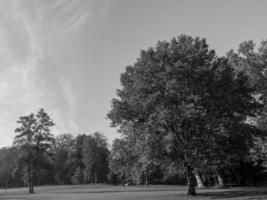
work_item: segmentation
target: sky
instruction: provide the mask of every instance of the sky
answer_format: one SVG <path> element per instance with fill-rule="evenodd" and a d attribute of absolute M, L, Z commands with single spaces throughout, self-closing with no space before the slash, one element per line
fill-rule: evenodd
<path fill-rule="evenodd" d="M 44 108 L 57 125 L 52 130 L 55 135 L 64 133 L 79 134 L 90 134 L 96 131 L 102 132 L 108 139 L 110 143 L 115 138 L 120 136 L 115 129 L 110 127 L 110 121 L 105 117 L 110 108 L 111 99 L 116 97 L 116 89 L 120 88 L 120 74 L 124 72 L 125 67 L 134 63 L 138 57 L 141 50 L 155 45 L 157 41 L 168 40 L 181 34 L 186 34 L 194 36 L 205 37 L 211 48 L 216 50 L 219 55 L 224 55 L 229 49 L 236 49 L 241 42 L 251 39 L 258 43 L 267 37 L 266 15 L 267 1 L 261 0 L 230 0 L 224 1 L 212 0 L 59 0 L 0 0 L 0 147 L 11 145 L 15 135 L 14 131 L 17 126 L 17 121 L 20 116 L 36 113 L 40 108 Z"/>

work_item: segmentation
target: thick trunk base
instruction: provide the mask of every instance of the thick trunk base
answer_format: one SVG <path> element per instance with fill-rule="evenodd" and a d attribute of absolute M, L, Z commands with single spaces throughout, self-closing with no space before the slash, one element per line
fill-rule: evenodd
<path fill-rule="evenodd" d="M 196 191 L 195 189 L 196 183 L 195 178 L 193 173 L 193 169 L 189 166 L 186 167 L 187 181 L 187 191 L 186 195 L 191 196 L 192 196 L 196 195 Z"/>
<path fill-rule="evenodd" d="M 188 196 L 195 196 L 196 194 L 196 192 L 195 187 L 192 186 L 188 186 L 186 194 Z"/>

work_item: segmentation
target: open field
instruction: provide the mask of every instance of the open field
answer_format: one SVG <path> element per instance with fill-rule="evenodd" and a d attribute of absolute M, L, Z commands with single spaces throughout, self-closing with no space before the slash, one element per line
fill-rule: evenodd
<path fill-rule="evenodd" d="M 186 188 L 181 186 L 171 186 L 161 185 L 145 187 L 143 186 L 124 187 L 120 186 L 100 185 L 76 185 L 72 186 L 50 186 L 36 187 L 35 190 L 36 193 L 31 195 L 27 194 L 27 188 L 9 189 L 5 195 L 5 190 L 1 189 L 0 192 L 0 199 L 11 200 L 123 200 L 182 200 L 184 199 L 209 200 L 217 199 L 222 200 L 226 199 L 233 200 L 246 200 L 263 199 L 267 199 L 267 188 L 243 188 L 221 189 L 222 190 L 214 189 L 201 189 L 197 190 L 199 195 L 195 197 L 186 197 L 184 194 Z"/>

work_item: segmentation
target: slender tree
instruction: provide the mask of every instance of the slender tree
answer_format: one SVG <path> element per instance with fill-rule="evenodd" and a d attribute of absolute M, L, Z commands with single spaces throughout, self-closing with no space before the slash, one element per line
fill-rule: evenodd
<path fill-rule="evenodd" d="M 54 124 L 48 115 L 43 109 L 40 109 L 36 115 L 32 114 L 25 116 L 20 117 L 17 123 L 21 126 L 14 131 L 19 134 L 15 138 L 14 144 L 21 149 L 22 158 L 26 164 L 27 168 L 28 185 L 29 189 L 29 193 L 34 193 L 34 187 L 36 176 L 36 172 L 42 159 L 44 159 L 46 154 L 48 155 L 53 141 L 53 136 L 50 132 L 50 129 Z"/>

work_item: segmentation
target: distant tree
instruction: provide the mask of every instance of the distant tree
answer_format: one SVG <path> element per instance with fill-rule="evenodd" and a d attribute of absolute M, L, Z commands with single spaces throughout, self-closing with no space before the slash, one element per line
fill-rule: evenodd
<path fill-rule="evenodd" d="M 89 135 L 85 137 L 83 145 L 83 153 L 82 151 L 83 159 L 83 163 L 85 167 L 85 178 L 87 183 L 92 182 L 90 183 L 97 182 L 97 174 L 96 169 L 98 152 L 97 151 L 97 145 L 96 141 L 94 137 L 90 135 Z"/>
<path fill-rule="evenodd" d="M 108 170 L 108 164 L 109 152 L 107 142 L 107 140 L 105 136 L 97 132 L 93 133 L 95 134 L 89 135 L 78 135 L 76 138 L 76 143 L 73 150 L 72 155 L 72 161 L 74 168 L 74 173 L 72 179 L 72 183 L 87 183 L 91 182 L 92 183 L 105 182 L 107 178 Z"/>
<path fill-rule="evenodd" d="M 242 162 L 249 159 L 251 155 L 250 151 L 253 146 L 253 142 L 257 135 L 261 134 L 261 131 L 256 127 L 245 123 L 241 124 L 237 123 L 234 120 L 223 126 L 226 127 L 218 131 L 217 136 L 214 141 L 215 145 L 210 155 L 213 159 L 209 159 L 209 166 L 217 178 L 217 183 L 219 188 L 223 188 L 225 181 L 225 177 L 230 170 L 238 167 L 240 164 Z M 236 185 L 240 185 L 237 182 Z"/>
<path fill-rule="evenodd" d="M 16 185 L 20 186 L 21 180 L 21 176 L 15 176 L 14 171 L 16 168 L 16 162 L 18 155 L 19 151 L 16 148 L 12 147 L 5 147 L 0 149 L 0 183 L 1 183 L 0 187 L 7 189 L 10 186 Z"/>
<path fill-rule="evenodd" d="M 138 126 L 131 124 L 127 124 L 121 131 L 123 135 L 129 141 L 131 148 L 132 153 L 133 151 L 133 156 L 135 159 L 133 172 L 140 177 L 136 177 L 138 181 L 135 183 L 137 184 L 142 182 L 141 178 L 144 177 L 143 183 L 147 186 L 149 185 L 149 178 L 151 173 L 152 173 L 155 166 L 159 166 L 161 161 L 166 159 L 163 156 L 165 152 L 162 141 L 162 138 L 160 134 L 157 130 L 147 129 L 139 123 Z M 157 137 L 153 136 L 157 133 Z"/>
<path fill-rule="evenodd" d="M 109 173 L 108 163 L 110 152 L 108 148 L 107 138 L 102 134 L 98 132 L 95 132 L 93 135 L 97 145 L 97 151 L 95 162 L 95 181 L 93 182 L 98 183 L 96 182 L 104 183 L 107 179 L 108 171 Z"/>
<path fill-rule="evenodd" d="M 113 141 L 111 153 L 111 158 L 109 164 L 110 169 L 112 173 L 113 173 L 119 177 L 120 181 L 123 185 L 125 184 L 129 184 L 132 182 L 132 178 L 131 174 L 132 168 L 133 167 L 136 160 L 136 158 L 132 150 L 131 145 L 127 139 L 123 138 L 124 139 L 116 139 Z"/>
<path fill-rule="evenodd" d="M 173 160 L 171 159 L 164 159 L 160 166 L 163 175 L 162 180 L 163 183 L 170 184 L 182 184 L 186 183 L 186 177 L 184 171 L 183 164 L 178 162 L 173 162 Z"/>
<path fill-rule="evenodd" d="M 143 140 L 138 140 L 135 145 L 136 152 L 138 157 L 137 163 L 140 163 L 141 168 L 145 178 L 145 185 L 148 186 L 149 184 L 149 177 L 151 172 L 151 168 L 156 164 L 156 155 L 152 154 L 154 153 L 152 147 L 154 141 L 149 137 L 144 137 Z M 149 136 L 148 134 L 144 136 Z M 158 147 L 160 150 L 159 146 Z"/>
<path fill-rule="evenodd" d="M 176 159 L 182 161 L 186 170 L 188 187 L 187 195 L 195 195 L 195 181 L 193 170 L 204 163 L 208 154 L 212 151 L 214 144 L 214 139 L 218 135 L 216 131 L 219 127 L 224 126 L 224 122 L 234 119 L 236 123 L 243 123 L 247 116 L 253 116 L 258 107 L 258 103 L 252 95 L 254 91 L 253 87 L 248 84 L 248 78 L 242 72 L 237 74 L 225 58 L 218 58 L 213 50 L 209 50 L 206 40 L 183 35 L 168 42 L 159 42 L 155 48 L 150 48 L 146 51 L 141 51 L 140 57 L 134 65 L 126 67 L 126 72 L 121 75 L 121 81 L 122 89 L 117 91 L 118 99 L 112 99 L 112 108 L 108 115 L 112 122 L 112 125 L 121 127 L 130 122 L 135 124 L 140 123 L 149 129 L 158 130 L 165 135 L 166 147 L 169 151 L 175 152 Z"/>
<path fill-rule="evenodd" d="M 36 172 L 42 161 L 45 157 L 51 153 L 51 146 L 53 142 L 53 136 L 50 132 L 50 128 L 55 125 L 46 112 L 41 108 L 36 115 L 32 114 L 25 116 L 20 117 L 17 123 L 21 126 L 14 131 L 19 134 L 15 138 L 14 145 L 20 149 L 21 153 L 21 159 L 26 163 L 27 169 L 27 177 L 28 181 L 29 193 L 34 193 L 34 187 L 36 176 Z"/>
<path fill-rule="evenodd" d="M 85 133 L 84 135 L 80 135 L 76 136 L 74 143 L 73 152 L 72 150 L 71 157 L 72 168 L 73 174 L 72 172 L 71 182 L 75 184 L 83 184 L 85 181 L 85 166 L 83 160 L 83 153 L 84 141 L 86 137 Z"/>
<path fill-rule="evenodd" d="M 55 178 L 57 182 L 57 183 L 64 184 L 70 183 L 71 169 L 71 154 L 73 150 L 74 143 L 74 139 L 72 135 L 70 134 L 61 134 L 55 138 L 55 144 L 53 148 L 53 161 Z"/>
<path fill-rule="evenodd" d="M 163 157 L 164 149 L 161 142 L 160 138 L 156 137 L 152 134 L 148 134 L 146 129 L 141 129 L 144 127 L 134 127 L 130 124 L 121 127 L 122 139 L 120 140 L 115 140 L 113 143 L 111 153 L 112 156 L 110 162 L 111 172 L 115 173 L 120 177 L 122 182 L 129 183 L 135 184 L 139 184 L 144 183 L 147 187 L 149 184 L 150 174 L 154 172 L 155 167 L 160 165 L 160 162 Z M 147 134 L 144 134 L 145 131 Z M 121 178 L 125 178 L 125 180 Z"/>

